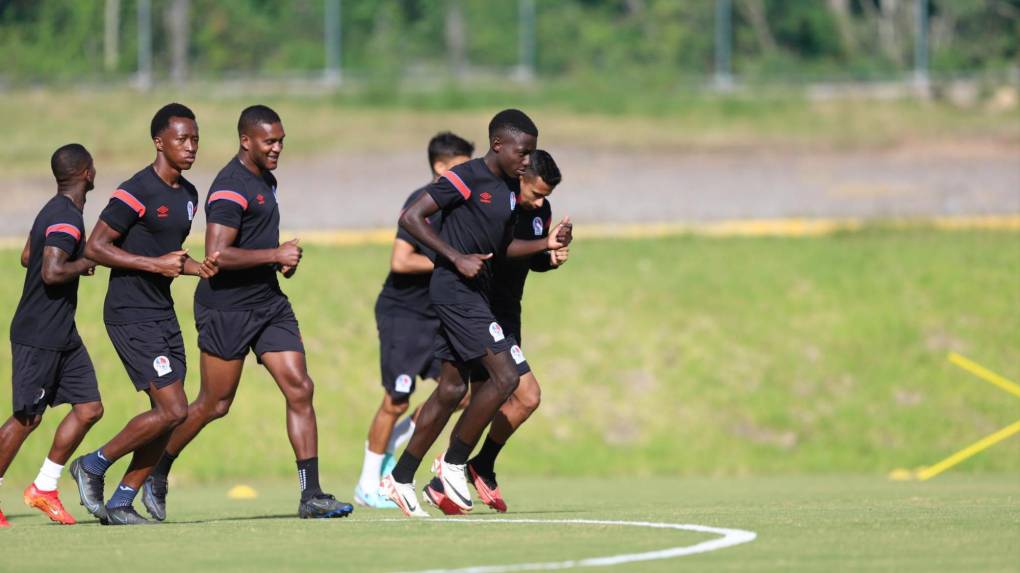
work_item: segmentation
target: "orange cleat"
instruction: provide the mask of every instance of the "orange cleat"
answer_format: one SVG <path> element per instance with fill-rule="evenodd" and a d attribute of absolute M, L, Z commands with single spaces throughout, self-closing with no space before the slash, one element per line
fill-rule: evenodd
<path fill-rule="evenodd" d="M 11 527 L 11 526 L 4 515 L 1 509 L 0 511 L 0 528 L 7 528 Z"/>
<path fill-rule="evenodd" d="M 42 491 L 36 488 L 33 482 L 24 490 L 24 500 L 26 505 L 40 510 L 49 517 L 52 521 L 66 525 L 71 525 L 76 524 L 76 520 L 64 508 L 59 498 L 59 494 L 58 490 L 48 491 Z"/>
<path fill-rule="evenodd" d="M 423 489 L 422 496 L 423 500 L 430 505 L 440 510 L 446 515 L 467 515 L 464 511 L 445 495 L 443 483 L 438 478 L 434 477 Z"/>
<path fill-rule="evenodd" d="M 472 482 L 481 500 L 487 505 L 498 512 L 503 513 L 507 511 L 507 505 L 501 494 L 498 486 L 494 479 L 489 480 L 477 472 L 472 465 L 468 463 L 468 469 Z"/>

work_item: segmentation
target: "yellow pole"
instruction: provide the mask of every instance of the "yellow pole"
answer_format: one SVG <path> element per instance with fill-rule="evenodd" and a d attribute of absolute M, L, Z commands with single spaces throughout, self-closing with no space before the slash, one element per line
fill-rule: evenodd
<path fill-rule="evenodd" d="M 1020 386 L 955 352 L 951 352 L 948 356 L 949 361 L 961 368 L 982 379 L 997 386 L 1007 392 L 1017 397 L 1020 397 Z"/>
<path fill-rule="evenodd" d="M 985 437 L 971 445 L 955 453 L 930 467 L 917 471 L 917 479 L 923 481 L 931 478 L 954 466 L 1020 431 L 1020 419 L 1018 421 Z"/>

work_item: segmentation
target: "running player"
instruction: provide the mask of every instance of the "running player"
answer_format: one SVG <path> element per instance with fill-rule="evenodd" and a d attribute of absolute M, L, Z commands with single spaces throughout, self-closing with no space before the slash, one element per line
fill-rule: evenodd
<path fill-rule="evenodd" d="M 195 163 L 200 133 L 192 110 L 175 102 L 161 108 L 151 120 L 150 133 L 157 153 L 154 162 L 120 185 L 102 212 L 85 248 L 86 257 L 112 269 L 104 309 L 104 320 L 109 336 L 135 388 L 148 394 L 152 408 L 134 417 L 113 439 L 96 451 L 76 459 L 71 467 L 83 505 L 105 525 L 134 525 L 150 523 L 132 508 L 133 499 L 162 453 L 171 430 L 187 417 L 187 401 L 183 385 L 186 373 L 186 356 L 170 290 L 173 279 L 181 274 L 207 277 L 217 273 L 216 252 L 199 264 L 181 248 L 191 228 L 197 196 L 194 186 L 181 175 Z M 104 474 L 115 461 L 132 452 L 132 461 L 111 499 L 104 505 Z"/>
<path fill-rule="evenodd" d="M 239 152 L 218 174 L 211 187 L 205 206 L 207 221 L 205 239 L 207 252 L 219 253 L 220 274 L 200 282 L 195 295 L 195 313 L 200 351 L 201 390 L 189 407 L 187 420 L 174 430 L 158 465 L 145 486 L 142 503 L 156 520 L 166 519 L 167 476 L 175 459 L 207 423 L 227 415 L 239 384 L 246 356 L 250 349 L 271 374 L 286 399 L 287 429 L 296 458 L 301 496 L 297 514 L 302 518 L 345 517 L 353 507 L 322 491 L 319 484 L 316 417 L 313 405 L 313 383 L 308 374 L 300 330 L 289 300 L 279 287 L 277 272 L 289 279 L 297 270 L 302 254 L 297 238 L 280 245 L 277 182 L 271 171 L 276 170 L 286 135 L 280 117 L 267 106 L 257 105 L 244 109 L 238 122 Z"/>
<path fill-rule="evenodd" d="M 87 193 L 93 189 L 96 172 L 91 155 L 81 144 L 68 144 L 57 149 L 51 158 L 51 168 L 57 183 L 57 194 L 49 200 L 36 217 L 21 257 L 21 263 L 27 269 L 22 296 L 11 324 L 13 388 L 13 415 L 0 428 L 0 481 L 27 436 L 38 427 L 46 408 L 66 403 L 72 407 L 57 428 L 49 453 L 35 480 L 23 492 L 25 504 L 40 510 L 57 523 L 74 524 L 75 520 L 64 508 L 59 498 L 57 483 L 65 464 L 93 424 L 101 418 L 103 411 L 95 373 L 90 357 L 78 334 L 75 323 L 79 277 L 93 275 L 94 263 L 84 256 L 84 225 L 82 213 Z M 1 511 L 0 527 L 10 526 Z"/>
<path fill-rule="evenodd" d="M 360 479 L 354 493 L 355 501 L 361 505 L 376 508 L 397 508 L 394 503 L 379 493 L 380 478 L 391 469 L 389 460 L 393 460 L 393 452 L 414 432 L 413 416 L 409 416 L 397 426 L 397 421 L 408 409 L 410 396 L 415 391 L 416 377 L 438 379 L 439 361 L 435 359 L 433 347 L 439 330 L 439 321 L 429 299 L 429 281 L 433 268 L 434 254 L 402 228 L 398 227 L 391 254 L 390 271 L 376 302 L 375 313 L 380 345 L 380 357 L 384 397 L 370 425 Z M 474 145 L 448 131 L 433 136 L 428 145 L 428 157 L 433 184 L 451 168 L 469 160 L 474 151 Z M 427 191 L 423 187 L 411 193 L 403 205 L 404 210 Z M 430 222 L 436 224 L 435 214 Z"/>
<path fill-rule="evenodd" d="M 539 406 L 541 394 L 540 386 L 519 346 L 513 346 L 510 353 L 517 365 L 520 382 L 516 390 L 502 406 L 493 419 L 487 436 L 478 454 L 468 462 L 467 468 L 472 482 L 482 501 L 499 512 L 505 512 L 507 507 L 497 484 L 494 467 L 497 456 L 508 439 L 530 416 Z M 500 258 L 494 261 L 491 301 L 494 316 L 506 333 L 521 344 L 521 305 L 525 283 L 530 270 L 543 272 L 557 268 L 566 262 L 569 256 L 569 246 L 561 249 L 535 255 L 528 259 Z M 550 154 L 543 150 L 535 150 L 525 174 L 521 177 L 517 216 L 513 232 L 514 239 L 528 240 L 547 237 L 552 219 L 551 205 L 547 198 L 562 179 L 559 169 Z M 460 514 L 460 508 L 450 503 L 444 503 L 445 494 L 441 481 L 434 477 L 424 489 L 424 500 L 447 513 Z M 489 377 L 483 369 L 477 369 L 472 375 L 471 387 L 475 388 Z"/>
<path fill-rule="evenodd" d="M 519 110 L 502 110 L 489 124 L 489 150 L 485 156 L 453 168 L 404 212 L 399 222 L 409 233 L 438 254 L 430 286 L 430 296 L 441 323 L 441 335 L 436 344 L 436 356 L 442 360 L 439 385 L 420 410 L 416 431 L 392 472 L 382 480 L 387 494 L 407 516 L 427 516 L 416 501 L 414 473 L 466 392 L 469 366 L 480 363 L 491 375 L 489 383 L 482 385 L 472 398 L 448 450 L 433 466 L 449 497 L 465 512 L 473 508 L 466 478 L 466 463 L 484 428 L 518 385 L 519 377 L 509 350 L 515 343 L 507 337 L 490 309 L 491 259 L 494 254 L 523 257 L 568 246 L 570 239 L 569 221 L 565 218 L 546 239 L 527 241 L 511 240 L 511 225 L 517 197 L 508 185 L 524 173 L 537 142 L 538 131 L 531 119 Z M 427 218 L 442 210 L 444 223 L 438 233 L 428 225 Z"/>

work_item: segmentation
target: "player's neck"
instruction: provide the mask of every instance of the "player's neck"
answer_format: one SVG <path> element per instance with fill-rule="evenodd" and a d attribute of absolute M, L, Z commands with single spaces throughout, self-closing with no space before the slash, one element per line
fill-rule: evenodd
<path fill-rule="evenodd" d="M 263 177 L 263 172 L 254 161 L 252 161 L 242 149 L 237 155 L 237 158 L 242 165 L 250 172 L 258 177 Z"/>
<path fill-rule="evenodd" d="M 490 150 L 483 158 L 483 162 L 493 175 L 499 178 L 505 178 L 499 166 L 496 154 Z"/>
<path fill-rule="evenodd" d="M 83 210 L 85 202 L 85 185 L 82 183 L 74 183 L 76 184 L 58 185 L 57 194 L 68 198 L 79 210 Z"/>
<path fill-rule="evenodd" d="M 158 177 L 171 187 L 176 188 L 179 186 L 179 181 L 182 171 L 172 166 L 162 155 L 158 155 L 152 166 Z"/>

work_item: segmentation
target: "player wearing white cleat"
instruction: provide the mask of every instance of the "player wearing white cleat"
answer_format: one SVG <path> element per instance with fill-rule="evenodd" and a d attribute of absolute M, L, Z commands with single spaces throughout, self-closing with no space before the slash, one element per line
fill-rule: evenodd
<path fill-rule="evenodd" d="M 385 492 L 386 496 L 396 504 L 407 517 L 430 517 L 428 513 L 421 508 L 417 500 L 414 482 L 407 484 L 396 482 L 391 475 L 387 475 L 383 479 L 380 485 L 380 489 Z"/>
<path fill-rule="evenodd" d="M 432 471 L 440 480 L 443 486 L 443 491 L 448 499 L 465 512 L 472 511 L 473 505 L 466 475 L 466 464 L 461 465 L 448 463 L 443 459 L 445 453 L 437 457 L 432 466 Z"/>

